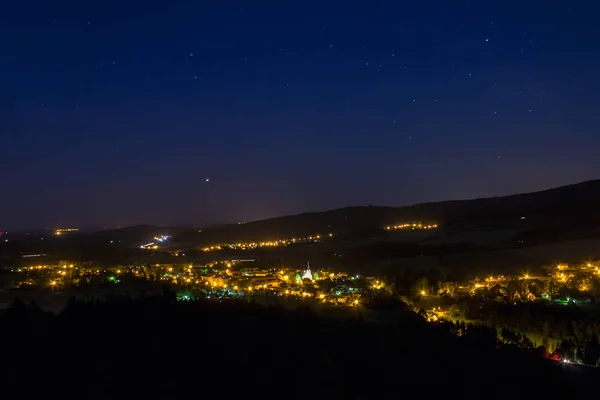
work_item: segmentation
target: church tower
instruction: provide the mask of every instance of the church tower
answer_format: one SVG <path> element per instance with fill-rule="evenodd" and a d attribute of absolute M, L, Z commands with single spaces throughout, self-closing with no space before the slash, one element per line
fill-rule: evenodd
<path fill-rule="evenodd" d="M 310 264 L 308 261 L 307 265 L 307 269 L 304 272 L 302 279 L 308 279 L 313 280 L 313 278 L 312 273 L 310 269 Z"/>

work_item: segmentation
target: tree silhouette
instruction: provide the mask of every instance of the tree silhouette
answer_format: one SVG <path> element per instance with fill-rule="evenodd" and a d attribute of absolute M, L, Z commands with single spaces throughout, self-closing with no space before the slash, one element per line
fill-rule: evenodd
<path fill-rule="evenodd" d="M 347 308 L 346 318 L 324 318 L 307 306 L 292 311 L 277 307 L 265 307 L 239 300 L 177 302 L 172 291 L 166 289 L 163 296 L 115 296 L 102 300 L 83 301 L 71 299 L 59 315 L 45 313 L 34 304 L 26 305 L 17 299 L 0 316 L 0 338 L 5 342 L 0 372 L 6 379 L 4 390 L 27 388 L 27 395 L 82 395 L 93 392 L 96 398 L 114 398 L 115 393 L 133 392 L 136 396 L 173 398 L 198 389 L 198 379 L 218 387 L 223 396 L 248 396 L 248 391 L 255 390 L 263 397 L 279 397 L 284 393 L 298 397 L 343 398 L 391 397 L 403 393 L 423 393 L 422 381 L 431 382 L 431 395 L 438 385 L 452 398 L 478 398 L 484 388 L 525 380 L 536 386 L 536 394 L 545 395 L 560 392 L 562 382 L 569 378 L 571 396 L 596 378 L 580 373 L 572 375 L 568 371 L 543 362 L 541 355 L 526 338 L 506 329 L 501 335 L 522 346 L 516 353 L 498 347 L 496 329 L 487 326 L 444 321 L 432 324 L 405 308 L 394 308 L 394 321 L 384 324 L 372 324 L 368 322 L 377 311 Z M 563 342 L 567 354 L 584 351 L 592 362 L 598 347 L 597 337 L 577 350 L 574 342 Z M 469 382 L 468 386 L 456 385 L 456 381 Z"/>

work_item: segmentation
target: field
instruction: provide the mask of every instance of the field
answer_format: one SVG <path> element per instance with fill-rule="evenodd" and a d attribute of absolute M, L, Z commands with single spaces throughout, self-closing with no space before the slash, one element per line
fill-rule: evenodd
<path fill-rule="evenodd" d="M 420 243 L 431 245 L 444 245 L 464 243 L 471 243 L 485 248 L 493 247 L 505 246 L 510 242 L 512 237 L 519 231 L 517 230 L 502 230 L 482 230 L 461 232 L 442 234 L 428 240 L 424 240 Z"/>
<path fill-rule="evenodd" d="M 403 257 L 389 258 L 373 261 L 369 266 L 369 273 L 376 275 L 394 275 L 398 269 L 409 268 L 416 270 L 436 269 L 454 273 L 461 277 L 470 277 L 493 274 L 510 274 L 539 271 L 540 267 L 560 263 L 579 263 L 589 260 L 595 260 L 600 259 L 600 238 L 565 241 L 523 248 L 507 247 L 506 242 L 513 232 L 505 231 L 493 232 L 472 232 L 440 237 L 425 241 L 429 244 L 448 244 L 471 243 L 481 247 L 475 251 L 461 252 L 453 254 L 429 255 L 413 257 Z"/>

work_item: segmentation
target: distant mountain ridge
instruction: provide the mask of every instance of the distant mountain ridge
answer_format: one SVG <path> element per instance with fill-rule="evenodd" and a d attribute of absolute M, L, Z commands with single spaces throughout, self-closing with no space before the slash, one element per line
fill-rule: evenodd
<path fill-rule="evenodd" d="M 483 227 L 490 225 L 506 224 L 523 218 L 535 224 L 551 224 L 571 222 L 594 224 L 600 222 L 600 179 L 583 182 L 535 192 L 496 197 L 423 203 L 409 206 L 397 207 L 371 206 L 358 206 L 278 217 L 241 224 L 229 225 L 205 229 L 200 232 L 184 232 L 176 238 L 177 242 L 212 243 L 222 241 L 274 239 L 315 234 L 362 232 L 381 228 L 386 225 L 404 222 L 417 221 L 437 223 L 441 225 L 464 228 L 470 226 Z"/>
<path fill-rule="evenodd" d="M 115 254 L 115 258 L 124 251 L 141 251 L 140 246 L 154 241 L 155 236 L 170 235 L 168 242 L 161 243 L 160 248 L 172 251 L 197 251 L 204 246 L 222 243 L 258 241 L 290 238 L 333 233 L 332 252 L 360 245 L 362 239 L 386 241 L 383 226 L 411 222 L 436 223 L 441 227 L 434 236 L 451 235 L 458 232 L 508 230 L 514 232 L 511 242 L 516 247 L 569 240 L 600 237 L 600 179 L 541 191 L 498 197 L 425 203 L 402 207 L 359 206 L 285 216 L 239 224 L 225 225 L 200 229 L 191 227 L 161 227 L 149 225 L 139 225 L 112 230 L 108 229 L 89 233 L 82 232 L 57 236 L 46 232 L 41 235 L 8 233 L 0 251 L 0 257 L 9 257 L 35 253 L 72 254 L 95 258 Z M 465 242 L 462 247 L 455 245 L 442 249 L 431 249 L 431 251 L 465 251 L 470 243 Z M 412 248 L 395 246 L 389 254 L 417 252 L 417 247 Z M 390 246 L 383 244 L 376 248 L 385 253 Z"/>

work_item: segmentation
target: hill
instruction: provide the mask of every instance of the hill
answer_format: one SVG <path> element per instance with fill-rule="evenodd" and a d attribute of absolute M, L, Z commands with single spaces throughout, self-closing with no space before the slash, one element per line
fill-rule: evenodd
<path fill-rule="evenodd" d="M 261 240 L 311 235 L 317 233 L 325 234 L 331 232 L 337 235 L 364 234 L 380 231 L 383 226 L 405 222 L 416 221 L 436 223 L 455 230 L 513 228 L 520 230 L 529 229 L 544 229 L 550 226 L 559 227 L 568 225 L 569 229 L 582 229 L 595 226 L 600 220 L 600 209 L 597 205 L 600 201 L 600 179 L 536 192 L 498 197 L 428 203 L 402 207 L 359 206 L 280 217 L 240 224 L 217 227 L 191 232 L 185 232 L 175 238 L 176 242 L 201 245 L 218 242 Z"/>
<path fill-rule="evenodd" d="M 173 293 L 166 291 L 164 296 L 142 296 L 138 298 L 119 296 L 85 302 L 72 299 L 59 315 L 45 313 L 33 303 L 28 305 L 16 300 L 6 311 L 0 313 L 0 339 L 9 344 L 3 353 L 4 362 L 0 365 L 5 391 L 28 393 L 26 397 L 59 395 L 63 398 L 115 399 L 115 393 L 149 399 L 187 399 L 192 392 L 214 393 L 216 387 L 224 398 L 248 397 L 248 393 L 259 393 L 261 398 L 282 398 L 283 393 L 292 398 L 330 399 L 401 398 L 422 398 L 424 393 L 434 398 L 479 399 L 483 397 L 498 398 L 530 398 L 519 393 L 536 393 L 535 398 L 589 398 L 589 389 L 598 379 L 597 369 L 557 363 L 543 359 L 544 349 L 502 344 L 494 328 L 445 322 L 433 325 L 401 305 L 389 313 L 392 322 L 377 324 L 367 322 L 362 308 L 350 309 L 346 318 L 327 319 L 304 307 L 294 311 L 237 301 L 210 302 L 206 301 L 176 302 Z M 182 351 L 173 351 L 185 335 Z M 201 329 L 190 329 L 190 321 L 194 321 Z M 189 341 L 191 331 L 196 341 Z M 69 384 L 56 385 L 61 380 Z"/>
<path fill-rule="evenodd" d="M 48 235 L 8 235 L 5 242 L 0 243 L 0 264 L 13 265 L 23 262 L 22 256 L 28 254 L 48 254 L 45 259 L 26 259 L 32 262 L 59 260 L 90 260 L 110 262 L 164 262 L 178 254 L 186 254 L 186 260 L 209 262 L 215 258 L 240 257 L 255 258 L 266 264 L 304 264 L 308 259 L 315 263 L 345 270 L 387 271 L 404 267 L 408 264 L 416 268 L 442 268 L 454 271 L 463 270 L 472 273 L 479 265 L 489 270 L 494 265 L 503 270 L 512 266 L 517 269 L 527 265 L 542 265 L 556 260 L 577 262 L 583 259 L 600 258 L 600 252 L 591 251 L 589 245 L 578 245 L 582 241 L 592 243 L 600 237 L 600 179 L 537 192 L 500 197 L 418 204 L 404 207 L 380 207 L 374 206 L 352 207 L 280 217 L 247 223 L 204 228 L 199 230 L 193 228 L 142 226 L 60 236 Z M 245 250 L 228 248 L 218 253 L 203 253 L 202 247 L 221 243 L 248 242 L 311 236 L 319 233 L 326 239 L 322 244 L 298 243 L 292 246 L 268 247 Z M 385 231 L 384 226 L 416 221 L 439 224 L 440 229 L 417 231 Z M 155 251 L 141 250 L 140 245 L 154 241 L 154 237 L 170 235 Z M 560 252 L 548 252 L 558 244 L 563 245 Z"/>
<path fill-rule="evenodd" d="M 154 241 L 156 236 L 171 235 L 179 233 L 187 229 L 174 227 L 166 228 L 147 225 L 139 225 L 117 229 L 110 229 L 93 232 L 75 232 L 58 236 L 51 232 L 33 232 L 10 234 L 4 235 L 5 241 L 0 242 L 0 265 L 7 265 L 20 264 L 24 255 L 44 254 L 45 258 L 27 258 L 26 260 L 36 264 L 39 260 L 51 262 L 65 259 L 76 260 L 108 260 L 121 263 L 127 257 L 138 257 L 147 253 L 140 249 L 140 245 Z"/>

